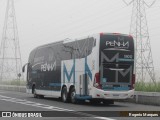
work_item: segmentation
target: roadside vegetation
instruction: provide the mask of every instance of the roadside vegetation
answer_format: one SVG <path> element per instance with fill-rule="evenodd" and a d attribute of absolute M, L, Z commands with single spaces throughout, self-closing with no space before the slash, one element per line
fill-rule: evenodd
<path fill-rule="evenodd" d="M 25 86 L 26 85 L 26 81 L 22 80 L 13 80 L 9 81 L 2 81 L 1 80 L 0 85 L 12 85 L 21 86 Z"/>
<path fill-rule="evenodd" d="M 138 91 L 151 92 L 160 92 L 160 82 L 153 83 L 149 82 L 144 82 L 146 83 L 142 82 L 136 82 L 135 86 L 135 90 Z"/>
<path fill-rule="evenodd" d="M 137 91 L 152 92 L 160 92 L 160 82 L 156 82 L 156 85 L 155 83 L 145 82 L 136 82 L 135 86 L 135 90 Z M 26 81 L 24 80 L 14 80 L 10 81 L 4 81 L 0 82 L 0 85 L 12 85 L 21 86 L 25 86 L 26 85 Z"/>

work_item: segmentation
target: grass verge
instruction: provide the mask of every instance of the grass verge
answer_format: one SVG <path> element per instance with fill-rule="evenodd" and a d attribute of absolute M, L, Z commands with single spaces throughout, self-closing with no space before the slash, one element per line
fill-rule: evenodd
<path fill-rule="evenodd" d="M 160 82 L 153 83 L 147 82 L 146 83 L 142 82 L 136 82 L 135 86 L 135 90 L 138 91 L 151 92 L 160 92 Z"/>
<path fill-rule="evenodd" d="M 0 85 L 11 85 L 24 86 L 26 85 L 26 81 L 22 80 L 12 80 L 10 81 L 2 81 L 1 80 Z"/>

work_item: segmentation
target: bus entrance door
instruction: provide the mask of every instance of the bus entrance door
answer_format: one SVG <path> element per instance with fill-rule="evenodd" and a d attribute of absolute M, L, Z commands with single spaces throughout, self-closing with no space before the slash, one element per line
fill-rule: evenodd
<path fill-rule="evenodd" d="M 89 78 L 87 74 L 84 74 L 80 75 L 80 89 L 79 87 L 80 91 L 80 96 L 88 96 L 89 95 L 88 84 L 89 82 Z"/>

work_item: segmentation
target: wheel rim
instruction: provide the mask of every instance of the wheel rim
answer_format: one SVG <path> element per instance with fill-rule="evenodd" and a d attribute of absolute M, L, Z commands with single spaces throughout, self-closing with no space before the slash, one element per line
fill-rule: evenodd
<path fill-rule="evenodd" d="M 66 94 L 64 90 L 63 95 L 63 101 L 66 101 Z"/>
<path fill-rule="evenodd" d="M 71 94 L 71 100 L 73 104 L 75 101 L 75 96 L 76 94 L 74 90 Z"/>

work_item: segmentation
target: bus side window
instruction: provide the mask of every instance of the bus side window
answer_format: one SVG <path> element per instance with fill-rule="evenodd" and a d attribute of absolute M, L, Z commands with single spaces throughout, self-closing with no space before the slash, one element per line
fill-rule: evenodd
<path fill-rule="evenodd" d="M 84 58 L 88 56 L 90 54 L 91 54 L 94 42 L 94 38 L 88 38 L 84 39 L 76 41 L 76 46 L 77 50 L 78 58 Z"/>
<path fill-rule="evenodd" d="M 91 54 L 93 47 L 96 46 L 96 40 L 93 38 L 89 38 L 89 43 L 87 57 L 90 53 Z"/>
<path fill-rule="evenodd" d="M 97 46 L 96 45 L 96 39 L 94 39 L 93 43 L 93 47 Z"/>
<path fill-rule="evenodd" d="M 72 44 L 73 43 L 66 43 L 64 44 L 63 45 L 62 49 L 63 55 L 62 56 L 64 60 L 68 60 L 73 59 L 74 53 L 75 48 L 74 47 Z"/>
<path fill-rule="evenodd" d="M 63 44 L 62 50 L 63 52 L 63 58 L 67 60 L 71 59 L 84 58 L 88 56 L 90 53 L 91 55 L 92 50 L 95 45 L 94 45 L 96 40 L 93 39 L 95 38 L 85 38 L 87 39 L 77 40 L 73 42 Z"/>

